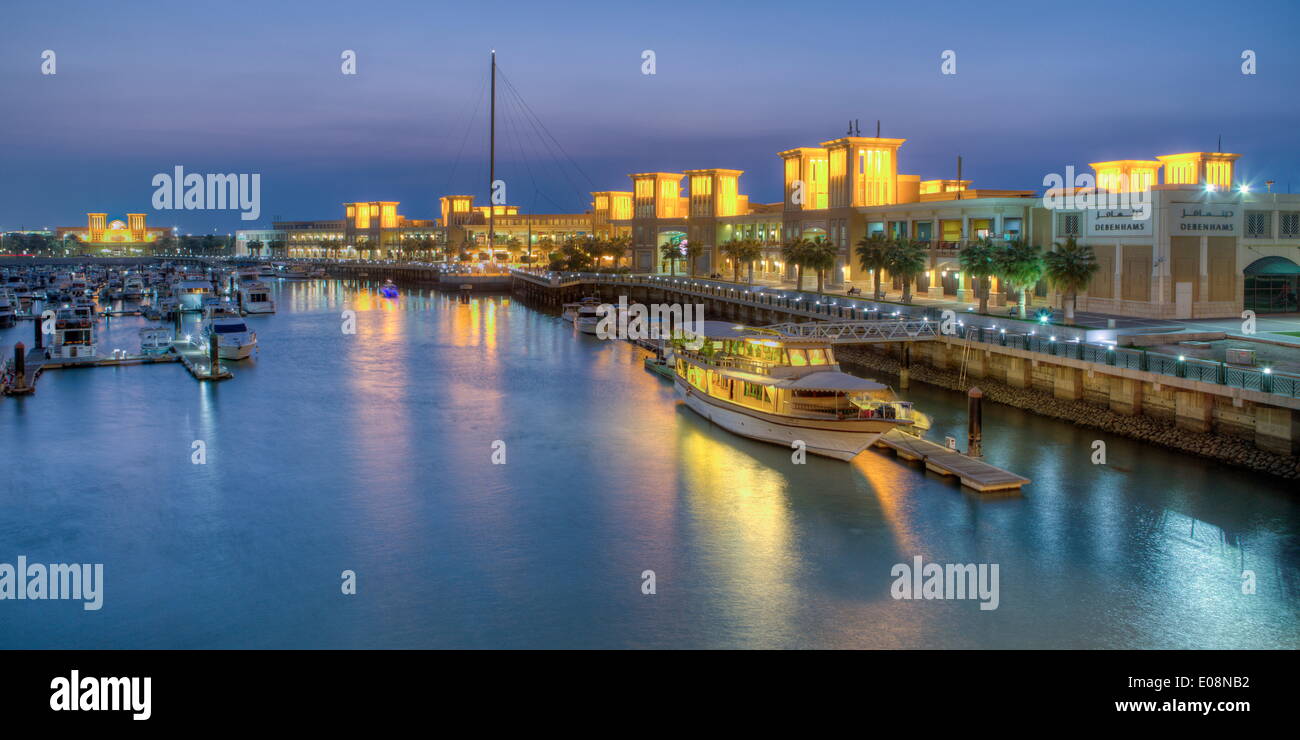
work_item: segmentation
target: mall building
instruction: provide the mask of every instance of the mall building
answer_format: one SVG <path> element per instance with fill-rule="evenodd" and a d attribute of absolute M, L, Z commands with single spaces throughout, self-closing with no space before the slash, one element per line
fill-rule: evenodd
<path fill-rule="evenodd" d="M 838 266 L 827 277 L 828 290 L 843 290 L 850 281 L 868 293 L 871 276 L 859 266 L 853 249 L 864 236 L 883 234 L 922 242 L 929 256 L 928 269 L 916 280 L 915 295 L 975 304 L 974 281 L 959 268 L 959 251 L 976 240 L 1025 239 L 1046 249 L 1071 237 L 1094 248 L 1100 268 L 1087 290 L 1078 296 L 1078 310 L 1150 318 L 1199 318 L 1239 316 L 1244 307 L 1260 312 L 1295 312 L 1300 280 L 1300 195 L 1271 193 L 1271 184 L 1244 182 L 1236 177 L 1237 153 L 1194 152 L 1093 163 L 1090 182 L 1052 189 L 984 189 L 965 179 L 926 179 L 898 171 L 903 138 L 847 136 L 780 152 L 784 177 L 782 202 L 756 203 L 743 193 L 741 169 L 715 169 L 631 173 L 631 190 L 593 192 L 590 211 L 580 214 L 523 214 L 517 206 L 497 206 L 490 227 L 488 206 L 475 206 L 471 195 L 442 196 L 439 219 L 411 220 L 399 214 L 397 202 L 347 203 L 340 221 L 275 222 L 270 234 L 287 243 L 288 256 L 398 256 L 410 239 L 425 239 L 469 251 L 486 251 L 489 227 L 496 232 L 496 255 L 524 253 L 530 245 L 542 254 L 569 237 L 629 238 L 629 266 L 636 272 L 669 271 L 660 248 L 681 241 L 705 248 L 690 270 L 697 275 L 733 272 L 720 246 L 733 239 L 753 239 L 764 248 L 754 270 L 757 280 L 792 282 L 796 267 L 782 262 L 781 245 L 795 239 L 827 239 L 839 248 Z M 1043 280 L 1033 291 L 1035 304 L 1060 306 L 1062 300 Z M 1015 301 L 1009 289 L 994 279 L 991 306 Z M 902 285 L 886 274 L 886 288 L 895 298 Z M 1118 207 L 1115 203 L 1146 203 L 1144 208 Z"/>
<path fill-rule="evenodd" d="M 476 254 L 487 250 L 489 229 L 495 233 L 498 258 L 527 253 L 530 243 L 542 258 L 550 243 L 557 245 L 572 237 L 584 237 L 592 234 L 592 214 L 521 214 L 517 205 L 475 206 L 471 195 L 451 195 L 440 198 L 440 219 L 410 219 L 397 212 L 401 203 L 394 201 L 344 203 L 343 219 L 321 221 L 275 221 L 270 229 L 240 230 L 236 236 L 236 255 L 243 256 L 385 258 L 411 255 L 415 246 L 429 239 L 438 248 L 448 247 Z M 272 254 L 264 246 L 273 243 L 284 244 L 282 252 Z M 264 245 L 259 253 L 254 243 Z"/>
<path fill-rule="evenodd" d="M 82 244 L 86 251 L 97 251 L 117 254 L 144 253 L 151 243 L 171 232 L 168 227 L 149 227 L 146 223 L 146 213 L 125 214 L 125 220 L 117 219 L 109 220 L 107 213 L 87 213 L 87 224 L 80 226 L 57 227 L 54 237 L 58 242 L 74 237 Z"/>

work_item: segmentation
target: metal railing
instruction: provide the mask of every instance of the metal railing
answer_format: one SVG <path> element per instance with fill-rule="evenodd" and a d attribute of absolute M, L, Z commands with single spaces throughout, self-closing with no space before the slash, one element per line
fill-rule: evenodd
<path fill-rule="evenodd" d="M 1106 344 L 1072 341 L 1061 341 L 1034 335 L 1015 334 L 969 326 L 964 337 L 969 340 L 1139 371 L 1279 395 L 1290 398 L 1300 398 L 1300 376 L 1234 365 L 1223 362 L 1178 356 Z"/>
<path fill-rule="evenodd" d="M 830 320 L 821 328 L 798 329 L 809 334 L 792 334 L 844 342 L 876 339 L 900 341 L 940 337 L 940 309 L 918 307 L 905 317 L 898 306 L 876 304 L 869 299 L 811 294 L 761 286 L 740 286 L 697 278 L 636 274 L 531 272 L 512 269 L 512 273 L 549 285 L 570 285 L 597 280 L 610 284 L 639 285 L 731 300 L 759 307 L 770 307 Z M 1060 357 L 1295 398 L 1300 398 L 1300 376 L 1194 358 L 1180 357 L 1131 348 L 996 329 L 965 326 L 965 339 Z M 917 331 L 914 335 L 906 329 L 890 336 L 867 329 L 867 325 L 891 323 Z M 771 327 L 815 327 L 819 324 L 789 322 Z M 861 325 L 860 335 L 853 335 L 853 324 Z"/>

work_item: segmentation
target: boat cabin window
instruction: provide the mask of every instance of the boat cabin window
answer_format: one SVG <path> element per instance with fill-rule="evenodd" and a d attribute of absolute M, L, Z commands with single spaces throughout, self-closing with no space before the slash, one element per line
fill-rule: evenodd
<path fill-rule="evenodd" d="M 821 349 L 808 349 L 810 365 L 826 365 L 828 362 L 825 350 Z"/>
<path fill-rule="evenodd" d="M 789 365 L 796 367 L 803 367 L 809 364 L 808 358 L 803 349 L 788 349 Z"/>

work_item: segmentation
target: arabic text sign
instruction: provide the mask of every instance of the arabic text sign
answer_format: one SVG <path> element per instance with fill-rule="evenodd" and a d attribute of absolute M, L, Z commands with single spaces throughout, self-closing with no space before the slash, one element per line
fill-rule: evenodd
<path fill-rule="evenodd" d="M 1220 203 L 1181 204 L 1175 203 L 1170 207 L 1170 234 L 1174 236 L 1182 235 L 1235 236 L 1240 233 L 1240 210 L 1237 205 Z"/>
<path fill-rule="evenodd" d="M 1152 228 L 1153 218 L 1143 218 L 1133 209 L 1122 208 L 1120 209 L 1094 209 L 1085 211 L 1086 217 L 1086 235 L 1093 237 L 1104 237 L 1149 236 L 1153 234 Z"/>

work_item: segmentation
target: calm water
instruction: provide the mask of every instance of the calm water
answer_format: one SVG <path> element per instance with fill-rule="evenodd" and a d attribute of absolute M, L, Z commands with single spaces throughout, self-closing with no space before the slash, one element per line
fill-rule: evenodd
<path fill-rule="evenodd" d="M 87 613 L 78 602 L 0 601 L 0 647 L 209 648 L 234 647 L 1296 647 L 1300 640 L 1296 491 L 1281 482 L 1110 437 L 1108 466 L 1088 462 L 1095 433 L 997 406 L 986 407 L 986 458 L 1034 479 L 1022 496 L 982 497 L 872 450 L 848 464 L 815 458 L 793 466 L 788 450 L 731 436 L 675 403 L 669 383 L 645 371 L 633 346 L 576 335 L 570 325 L 502 296 L 464 304 L 435 292 L 382 300 L 371 286 L 315 281 L 279 285 L 279 314 L 249 318 L 262 343 L 256 359 L 235 364 L 233 381 L 198 384 L 178 365 L 50 371 L 33 397 L 0 399 L 0 452 L 6 460 L 0 562 L 103 562 L 106 581 L 103 610 Z M 896 601 L 890 597 L 891 568 L 920 554 L 927 562 L 1000 564 L 1000 607 L 982 612 L 975 601 Z M 964 435 L 964 398 L 920 385 L 908 394 L 935 417 L 930 439 Z M 114 319 L 100 347 L 137 349 L 140 319 Z M 25 323 L 0 335 L 6 353 L 33 330 Z M 358 595 L 340 594 L 340 572 L 356 571 Z M 1242 569 L 1256 573 L 1258 593 L 1241 594 Z M 341 332 L 343 309 L 357 311 L 355 336 Z M 190 463 L 194 440 L 206 442 L 207 465 Z M 494 440 L 506 442 L 506 465 L 490 464 Z M 656 574 L 657 595 L 640 593 L 645 569 Z"/>

